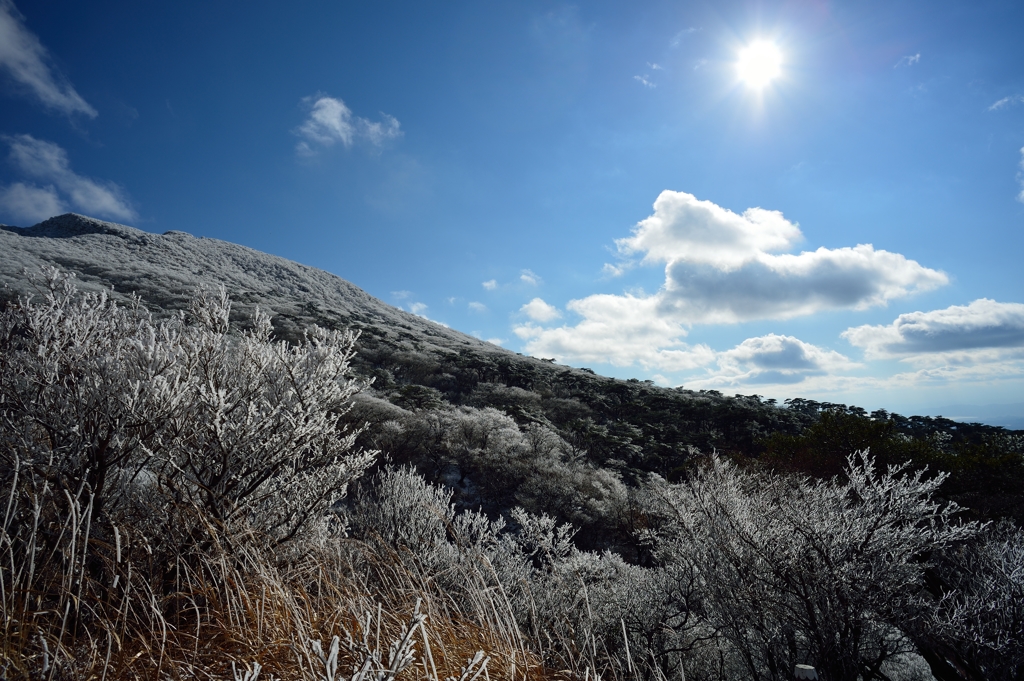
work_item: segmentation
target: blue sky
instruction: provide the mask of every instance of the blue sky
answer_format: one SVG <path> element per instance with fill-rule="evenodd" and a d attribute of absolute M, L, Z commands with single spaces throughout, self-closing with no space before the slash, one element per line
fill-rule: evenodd
<path fill-rule="evenodd" d="M 24 225 L 70 210 L 159 232 L 176 229 L 246 245 L 336 273 L 392 304 L 510 348 L 616 376 L 775 398 L 798 396 L 912 413 L 983 417 L 1024 412 L 1024 62 L 1024 5 L 1018 2 L 558 2 L 163 3 L 0 0 L 0 223 Z M 747 46 L 770 45 L 781 59 L 777 76 L 761 88 L 740 79 L 737 63 Z"/>

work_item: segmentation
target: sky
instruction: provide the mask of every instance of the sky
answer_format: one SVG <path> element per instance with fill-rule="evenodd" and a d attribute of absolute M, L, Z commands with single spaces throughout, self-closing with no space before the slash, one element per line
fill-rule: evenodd
<path fill-rule="evenodd" d="M 241 244 L 335 273 L 389 303 L 507 348 L 617 377 L 780 400 L 793 397 L 990 422 L 1024 417 L 1024 110 L 1024 4 L 1017 1 L 586 2 L 459 0 L 444 2 L 95 2 L 0 0 L 0 222 L 24 227 L 69 210 L 159 233 L 173 229 Z"/>

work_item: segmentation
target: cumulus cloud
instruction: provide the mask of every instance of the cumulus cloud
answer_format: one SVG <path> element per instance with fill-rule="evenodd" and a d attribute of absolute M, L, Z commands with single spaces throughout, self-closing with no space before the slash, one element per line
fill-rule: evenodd
<path fill-rule="evenodd" d="M 566 308 L 583 318 L 577 324 L 549 328 L 530 323 L 515 328 L 530 353 L 567 360 L 610 363 L 622 366 L 637 362 L 643 366 L 668 371 L 704 365 L 715 357 L 708 348 L 686 346 L 681 340 L 693 324 L 735 323 L 759 319 L 784 319 L 838 309 L 863 309 L 943 285 L 949 280 L 944 273 L 924 267 L 903 255 L 875 249 L 871 245 L 788 253 L 803 237 L 798 225 L 786 219 L 780 212 L 753 208 L 738 214 L 683 192 L 665 191 L 656 199 L 653 214 L 636 225 L 631 236 L 616 241 L 623 256 L 641 255 L 643 264 L 665 264 L 665 282 L 657 294 L 594 295 L 567 303 Z"/>
<path fill-rule="evenodd" d="M 901 66 L 911 66 L 920 62 L 921 56 L 920 52 L 915 54 L 903 56 L 894 66 L 893 68 L 897 68 Z"/>
<path fill-rule="evenodd" d="M 498 286 L 498 282 L 494 279 L 483 282 L 482 281 L 482 285 L 486 290 L 490 291 L 495 290 Z"/>
<path fill-rule="evenodd" d="M 354 115 L 350 108 L 340 99 L 321 94 L 303 98 L 302 103 L 309 111 L 308 117 L 294 132 L 301 138 L 295 147 L 298 154 L 307 156 L 316 154 L 320 149 L 327 148 L 339 143 L 349 149 L 357 140 L 364 140 L 375 146 L 382 146 L 388 141 L 400 137 L 402 133 L 399 122 L 395 117 L 382 113 L 380 121 L 372 121 Z"/>
<path fill-rule="evenodd" d="M 10 146 L 9 161 L 23 174 L 43 183 L 39 185 L 19 182 L 0 189 L 0 205 L 6 210 L 28 219 L 41 220 L 66 211 L 66 205 L 91 216 L 130 220 L 138 217 L 123 189 L 115 184 L 83 177 L 72 171 L 66 151 L 55 143 L 37 139 L 28 134 L 1 138 Z"/>
<path fill-rule="evenodd" d="M 746 385 L 771 384 L 782 385 L 798 383 L 815 376 L 824 376 L 851 369 L 859 366 L 840 353 L 824 349 L 791 336 L 769 334 L 764 336 L 747 339 L 733 349 L 719 353 L 717 357 L 718 369 L 708 377 L 689 384 L 696 388 L 706 384 L 720 387 Z"/>
<path fill-rule="evenodd" d="M 862 348 L 869 359 L 892 358 L 904 358 L 919 362 L 928 361 L 930 356 L 939 361 L 962 361 L 966 359 L 989 361 L 1005 355 L 1021 355 L 1024 348 L 1024 303 L 1001 303 L 988 299 L 978 299 L 965 306 L 952 306 L 939 310 L 902 314 L 889 325 L 865 325 L 848 329 L 841 334 L 853 345 Z"/>
<path fill-rule="evenodd" d="M 690 346 L 680 339 L 688 333 L 680 324 L 659 314 L 656 308 L 657 302 L 653 297 L 595 295 L 584 299 L 570 301 L 566 308 L 584 318 L 576 325 L 548 329 L 531 322 L 513 327 L 515 334 L 526 342 L 525 349 L 534 356 L 553 357 L 561 361 L 575 361 L 587 363 L 610 363 L 616 366 L 627 366 L 638 363 L 645 368 L 667 371 L 681 371 L 703 366 L 714 360 L 714 352 L 705 345 Z"/>
<path fill-rule="evenodd" d="M 753 207 L 739 214 L 684 192 L 664 191 L 654 203 L 654 214 L 637 224 L 631 236 L 615 242 L 624 255 L 643 254 L 643 264 L 666 264 L 666 283 L 656 295 L 658 313 L 683 323 L 731 323 L 763 318 L 784 319 L 839 308 L 863 309 L 917 292 L 933 289 L 948 282 L 946 274 L 928 269 L 902 255 L 874 249 L 872 245 L 805 251 L 798 254 L 783 253 L 804 238 L 798 226 L 778 212 Z"/>
<path fill-rule="evenodd" d="M 475 301 L 468 302 L 468 307 L 471 311 L 481 313 L 487 312 L 489 310 L 485 304 Z"/>
<path fill-rule="evenodd" d="M 741 216 L 709 201 L 700 200 L 691 194 L 666 190 L 654 202 L 654 214 L 638 223 L 630 237 L 616 240 L 619 251 L 625 254 L 645 253 L 644 264 L 683 261 L 700 264 L 709 264 L 722 269 L 735 269 L 760 254 L 786 249 L 803 238 L 799 227 L 785 219 L 780 212 L 750 207 Z"/>
<path fill-rule="evenodd" d="M 39 40 L 24 24 L 24 19 L 11 0 L 0 0 L 0 69 L 46 107 L 67 115 L 81 113 L 94 118 L 98 113 L 75 90 L 63 75 L 51 66 L 48 52 Z"/>
<path fill-rule="evenodd" d="M 520 308 L 520 312 L 524 314 L 532 320 L 540 322 L 548 322 L 559 318 L 563 315 L 557 308 L 547 303 L 538 297 L 525 304 Z"/>

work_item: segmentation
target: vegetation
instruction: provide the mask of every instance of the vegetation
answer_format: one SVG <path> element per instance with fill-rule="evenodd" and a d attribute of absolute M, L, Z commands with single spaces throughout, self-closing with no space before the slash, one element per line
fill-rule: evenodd
<path fill-rule="evenodd" d="M 259 312 L 235 325 L 226 293 L 199 289 L 188 310 L 155 320 L 138 301 L 119 307 L 100 293 L 80 293 L 69 276 L 51 269 L 33 279 L 41 295 L 9 305 L 0 315 L 0 597 L 2 601 L 0 678 L 433 679 L 452 678 L 789 679 L 796 664 L 813 664 L 822 679 L 1020 679 L 1024 659 L 1024 532 L 1019 529 L 1024 439 L 1003 429 L 794 400 L 782 407 L 756 396 L 737 398 L 611 379 L 510 355 L 394 345 L 381 334 L 312 328 L 285 335 Z"/>

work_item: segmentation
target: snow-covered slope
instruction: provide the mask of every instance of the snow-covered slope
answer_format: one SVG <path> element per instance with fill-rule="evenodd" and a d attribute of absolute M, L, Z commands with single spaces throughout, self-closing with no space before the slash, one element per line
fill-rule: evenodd
<path fill-rule="evenodd" d="M 312 322 L 331 327 L 351 326 L 389 345 L 429 352 L 471 351 L 516 356 L 510 352 L 386 304 L 336 275 L 239 245 L 214 239 L 198 238 L 180 230 L 156 234 L 75 214 L 64 214 L 29 228 L 0 226 L 0 296 L 6 300 L 32 292 L 23 272 L 52 264 L 78 275 L 80 289 L 112 289 L 116 299 L 137 293 L 157 317 L 186 305 L 197 285 L 225 285 L 234 302 L 233 314 L 245 319 L 256 305 L 270 314 L 279 333 L 293 337 Z"/>

